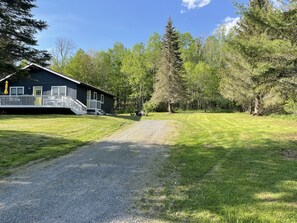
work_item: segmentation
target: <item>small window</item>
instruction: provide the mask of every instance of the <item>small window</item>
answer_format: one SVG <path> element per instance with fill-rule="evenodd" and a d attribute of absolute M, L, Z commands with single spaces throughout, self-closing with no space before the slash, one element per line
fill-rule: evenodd
<path fill-rule="evenodd" d="M 17 95 L 17 88 L 13 88 L 15 87 L 11 88 L 10 89 L 10 95 Z"/>
<path fill-rule="evenodd" d="M 60 95 L 59 94 L 59 87 L 52 87 L 52 92 L 50 93 L 54 96 Z"/>
<path fill-rule="evenodd" d="M 24 88 L 17 88 L 17 95 L 23 95 L 24 93 Z"/>
<path fill-rule="evenodd" d="M 64 96 L 66 96 L 66 86 L 63 86 L 59 87 L 59 95 Z"/>
<path fill-rule="evenodd" d="M 24 95 L 24 87 L 10 87 L 10 95 Z"/>
<path fill-rule="evenodd" d="M 98 99 L 97 92 L 94 92 L 93 96 L 94 100 L 97 100 Z"/>
<path fill-rule="evenodd" d="M 104 104 L 104 96 L 105 95 L 101 94 L 101 103 Z"/>
<path fill-rule="evenodd" d="M 52 86 L 51 91 L 51 95 L 56 96 L 66 96 L 66 86 Z"/>

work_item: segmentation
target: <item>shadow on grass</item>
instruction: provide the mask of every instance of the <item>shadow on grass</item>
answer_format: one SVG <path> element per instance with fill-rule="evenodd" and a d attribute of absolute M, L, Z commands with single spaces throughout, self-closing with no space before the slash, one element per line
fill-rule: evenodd
<path fill-rule="evenodd" d="M 16 131 L 0 130 L 0 176 L 9 174 L 12 169 L 19 166 L 35 160 L 44 159 L 49 159 L 57 157 L 65 154 L 81 145 L 86 144 L 82 142 L 77 140 L 69 140 L 64 138 L 60 138 L 51 136 L 47 136 L 40 134 L 36 134 L 28 132 L 20 131 Z"/>
<path fill-rule="evenodd" d="M 143 209 L 149 209 L 158 210 L 161 218 L 170 222 L 294 222 L 297 218 L 297 169 L 296 160 L 289 160 L 284 157 L 283 150 L 297 150 L 297 145 L 296 141 L 282 141 L 262 140 L 260 144 L 256 147 L 247 147 L 257 142 L 247 142 L 240 147 L 234 146 L 230 148 L 201 146 L 201 144 L 185 145 L 180 144 L 173 148 L 171 157 L 166 165 L 162 178 L 167 177 L 166 186 L 162 188 L 154 189 L 147 196 L 147 203 Z M 162 194 L 166 197 L 161 202 L 159 198 Z M 161 205 L 162 211 L 159 210 Z"/>

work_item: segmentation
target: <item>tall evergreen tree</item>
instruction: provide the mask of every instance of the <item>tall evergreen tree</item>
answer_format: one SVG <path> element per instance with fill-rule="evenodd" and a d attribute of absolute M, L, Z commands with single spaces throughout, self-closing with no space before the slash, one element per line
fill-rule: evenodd
<path fill-rule="evenodd" d="M 247 8 L 242 8 L 242 12 L 243 16 L 237 28 L 235 38 L 231 38 L 231 42 L 229 39 L 229 45 L 241 55 L 241 60 L 232 62 L 232 57 L 229 57 L 227 62 L 229 65 L 233 65 L 237 63 L 244 62 L 236 67 L 240 69 L 234 69 L 238 72 L 233 76 L 241 77 L 237 79 L 243 79 L 241 76 L 243 72 L 239 72 L 241 68 L 239 67 L 249 67 L 246 73 L 249 77 L 250 84 L 249 84 L 252 88 L 252 92 L 254 92 L 254 115 L 261 115 L 262 111 L 263 103 L 263 98 L 267 92 L 262 87 L 258 78 L 260 76 L 263 74 L 263 69 L 259 66 L 260 58 L 262 53 L 259 47 L 254 45 L 264 34 L 265 36 L 265 31 L 264 31 L 254 23 L 252 18 L 246 15 L 253 13 L 261 15 L 263 18 L 268 12 L 268 10 L 271 5 L 268 0 L 250 0 L 249 7 Z M 246 92 L 250 92 L 250 89 L 246 89 Z M 230 69 L 227 69 L 227 73 L 231 71 Z"/>
<path fill-rule="evenodd" d="M 167 104 L 169 113 L 173 113 L 172 105 L 179 102 L 184 99 L 185 95 L 184 87 L 183 82 L 182 75 L 184 71 L 182 58 L 181 57 L 179 39 L 179 34 L 173 26 L 171 18 L 169 18 L 166 28 L 166 33 L 164 34 L 162 48 L 162 54 L 160 62 L 156 76 L 156 80 L 155 87 L 153 95 L 152 100 L 158 103 L 162 102 Z"/>
<path fill-rule="evenodd" d="M 44 65 L 50 59 L 50 55 L 45 51 L 35 49 L 37 42 L 34 36 L 38 31 L 41 31 L 47 27 L 46 22 L 39 20 L 34 19 L 31 11 L 36 5 L 34 4 L 35 0 L 1 0 L 0 3 L 0 76 L 3 76 L 9 73 L 16 71 L 17 68 L 15 64 L 22 60 L 26 60 L 31 62 L 35 62 Z"/>

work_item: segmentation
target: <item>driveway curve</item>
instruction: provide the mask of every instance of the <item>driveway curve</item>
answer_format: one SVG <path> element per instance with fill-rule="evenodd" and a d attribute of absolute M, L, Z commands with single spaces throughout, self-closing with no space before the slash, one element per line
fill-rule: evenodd
<path fill-rule="evenodd" d="M 154 219 L 147 219 L 133 209 L 133 200 L 137 193 L 141 193 L 152 181 L 158 165 L 163 162 L 167 152 L 167 148 L 173 128 L 172 123 L 168 121 L 140 121 L 128 129 L 114 135 L 101 142 L 83 147 L 65 156 L 46 162 L 33 165 L 19 171 L 11 176 L 0 181 L 0 223 L 45 222 L 49 223 L 68 222 L 154 222 Z"/>

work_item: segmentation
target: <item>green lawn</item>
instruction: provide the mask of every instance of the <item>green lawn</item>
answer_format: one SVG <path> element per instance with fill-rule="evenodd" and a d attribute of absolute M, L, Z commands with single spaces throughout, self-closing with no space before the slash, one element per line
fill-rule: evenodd
<path fill-rule="evenodd" d="M 35 160 L 53 158 L 67 153 L 80 146 L 103 138 L 128 124 L 133 122 L 132 118 L 123 116 L 112 117 L 92 116 L 48 115 L 42 115 L 38 116 L 0 116 L 0 176 L 10 173 L 12 169 L 19 166 Z"/>
<path fill-rule="evenodd" d="M 154 113 L 142 119 L 175 120 L 180 135 L 175 139 L 175 146 L 171 147 L 169 159 L 159 174 L 165 185 L 158 187 L 146 188 L 147 193 L 143 199 L 143 209 L 170 222 L 297 222 L 297 124 L 296 119 L 287 119 L 283 117 L 254 117 L 244 114 L 238 114 L 184 113 L 171 115 Z M 99 140 L 119 129 L 139 119 L 135 117 L 124 116 L 112 117 L 78 116 L 47 115 L 43 116 L 0 116 L 0 177 L 8 173 L 14 168 L 34 160 L 53 158 L 64 154 L 84 144 Z"/>
<path fill-rule="evenodd" d="M 184 114 L 152 114 L 144 119 L 156 119 L 175 120 L 179 129 L 179 135 L 170 153 L 170 157 L 160 176 L 165 180 L 164 187 L 146 188 L 148 192 L 143 199 L 144 203 L 143 208 L 152 214 L 156 214 L 155 210 L 159 210 L 160 217 L 171 222 L 291 222 L 297 222 L 297 120 L 286 120 L 282 118 L 260 117 L 254 117 L 244 114 L 234 114 L 186 113 Z"/>

